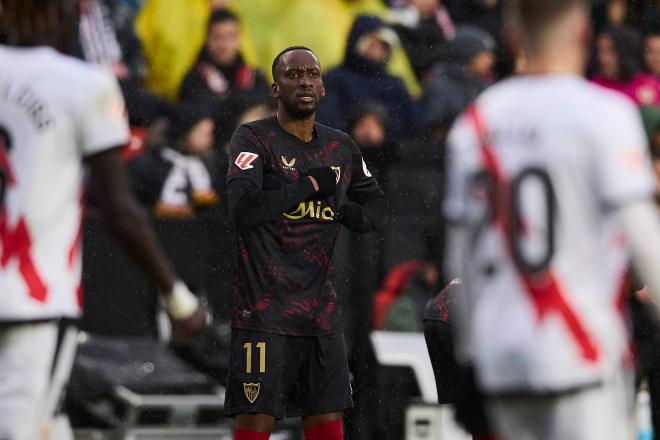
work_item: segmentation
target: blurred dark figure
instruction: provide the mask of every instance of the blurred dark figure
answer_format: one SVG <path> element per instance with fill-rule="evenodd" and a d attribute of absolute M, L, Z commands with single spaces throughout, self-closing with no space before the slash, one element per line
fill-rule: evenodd
<path fill-rule="evenodd" d="M 136 194 L 144 205 L 153 209 L 156 216 L 163 218 L 192 218 L 198 210 L 218 206 L 221 185 L 220 166 L 213 148 L 214 123 L 207 109 L 183 105 L 177 112 L 177 116 L 172 122 L 169 129 L 169 141 L 165 144 L 152 149 L 132 160 L 128 165 Z"/>
<path fill-rule="evenodd" d="M 396 149 L 394 144 L 388 140 L 386 136 L 387 118 L 387 112 L 383 106 L 375 103 L 365 103 L 363 104 L 358 104 L 353 108 L 348 117 L 349 134 L 359 147 L 369 170 L 380 183 L 386 187 L 385 170 L 387 165 L 395 161 L 396 155 Z"/>
<path fill-rule="evenodd" d="M 633 99 L 641 106 L 656 106 L 660 105 L 660 29 L 655 29 L 650 31 L 645 35 L 643 47 L 643 51 L 644 71 L 638 73 L 633 79 L 630 85 L 630 89 Z"/>
<path fill-rule="evenodd" d="M 443 51 L 445 42 L 454 38 L 456 29 L 448 11 L 441 0 L 408 0 L 406 7 L 396 8 L 391 11 L 393 23 L 393 28 L 397 33 L 405 50 L 411 65 L 418 80 L 423 80 L 431 67 L 443 58 Z"/>
<path fill-rule="evenodd" d="M 463 27 L 458 29 L 456 37 L 450 44 L 448 48 L 448 60 L 435 66 L 427 83 L 420 103 L 422 115 L 422 129 L 426 135 L 450 124 L 454 117 L 464 110 L 488 85 L 494 60 L 495 41 L 488 33 L 473 27 Z"/>
<path fill-rule="evenodd" d="M 444 2 L 455 22 L 459 25 L 469 25 L 477 27 L 486 31 L 494 38 L 499 39 L 502 26 L 502 14 L 503 2 L 500 0 L 445 0 Z"/>
<path fill-rule="evenodd" d="M 92 63 L 101 65 L 111 70 L 118 79 L 126 104 L 130 126 L 148 126 L 161 118 L 172 118 L 176 108 L 162 98 L 147 91 L 142 86 L 145 63 L 141 53 L 138 40 L 134 33 L 130 33 L 123 29 L 121 35 L 116 32 L 113 12 L 119 8 L 119 4 L 109 4 L 102 0 L 81 0 L 79 7 L 78 40 L 78 56 Z"/>
<path fill-rule="evenodd" d="M 405 261 L 394 267 L 387 276 L 381 288 L 374 297 L 372 308 L 372 329 L 400 332 L 422 332 L 422 315 L 426 304 L 436 290 L 438 279 L 438 270 L 434 263 L 426 259 Z M 382 366 L 379 371 L 378 396 L 382 396 L 385 403 L 377 408 L 378 419 L 384 422 L 379 428 L 378 437 L 387 440 L 396 440 L 404 438 L 405 412 L 412 397 L 420 395 L 418 384 L 409 367 L 400 367 Z"/>
<path fill-rule="evenodd" d="M 598 35 L 603 31 L 612 27 L 619 27 L 632 24 L 631 21 L 633 13 L 628 0 L 606 0 L 604 1 L 595 3 L 592 13 L 592 20 L 594 28 L 594 32 Z"/>
<path fill-rule="evenodd" d="M 327 73 L 324 79 L 326 94 L 319 107 L 317 116 L 319 122 L 344 131 L 348 129 L 348 116 L 355 105 L 362 102 L 374 102 L 380 104 L 387 110 L 388 118 L 386 137 L 394 142 L 414 135 L 416 123 L 416 108 L 401 79 L 386 73 L 386 65 L 393 47 L 398 41 L 396 33 L 389 28 L 379 18 L 371 16 L 359 16 L 355 21 L 349 36 L 343 64 Z"/>
<path fill-rule="evenodd" d="M 433 294 L 437 291 L 439 282 L 439 272 L 435 263 L 431 261 L 423 261 L 418 264 L 417 271 L 411 277 L 398 293 L 397 299 L 391 304 L 386 313 L 383 325 L 384 330 L 390 331 L 423 332 L 422 319 L 426 305 Z"/>
<path fill-rule="evenodd" d="M 205 44 L 199 55 L 196 63 L 186 75 L 180 89 L 180 101 L 188 103 L 210 105 L 216 125 L 216 145 L 224 145 L 235 129 L 238 116 L 248 108 L 267 101 L 269 96 L 269 86 L 261 73 L 247 65 L 239 51 L 240 43 L 240 36 L 238 18 L 227 10 L 218 10 L 212 14 L 209 22 Z"/>
<path fill-rule="evenodd" d="M 607 28 L 597 36 L 595 44 L 595 72 L 591 79 L 595 83 L 604 87 L 624 93 L 634 99 L 631 83 L 636 74 L 641 70 L 641 41 L 636 31 L 625 27 Z"/>
<path fill-rule="evenodd" d="M 454 279 L 433 298 L 427 304 L 423 319 L 424 335 L 435 377 L 439 404 L 456 404 L 458 415 L 463 416 L 468 412 L 473 428 L 474 440 L 495 440 L 496 437 L 489 435 L 488 421 L 479 395 L 474 395 L 478 392 L 470 379 L 470 371 L 458 363 L 455 351 L 455 326 L 450 311 L 455 307 L 456 295 L 460 294 L 460 279 Z"/>

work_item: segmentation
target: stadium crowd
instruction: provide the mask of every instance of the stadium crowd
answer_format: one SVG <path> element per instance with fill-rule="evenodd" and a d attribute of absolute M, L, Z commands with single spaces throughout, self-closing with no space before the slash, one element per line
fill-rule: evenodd
<path fill-rule="evenodd" d="M 360 256 L 365 239 L 356 239 L 340 248 L 338 289 L 345 297 L 349 337 L 356 348 L 368 330 L 421 331 L 424 305 L 448 282 L 442 271 L 440 196 L 442 191 L 443 147 L 451 124 L 478 94 L 494 83 L 525 68 L 509 38 L 500 0 L 334 0 L 322 2 L 299 0 L 83 0 L 79 26 L 79 57 L 109 67 L 119 80 L 131 126 L 131 140 L 123 152 L 137 197 L 161 223 L 166 245 L 180 250 L 206 240 L 185 241 L 180 227 L 193 224 L 193 236 L 204 225 L 213 223 L 213 233 L 226 235 L 203 257 L 190 259 L 203 262 L 192 270 L 194 278 L 214 281 L 185 281 L 197 292 L 204 291 L 217 322 L 229 321 L 234 251 L 226 206 L 227 142 L 240 124 L 272 115 L 276 103 L 270 96 L 270 62 L 281 49 L 293 44 L 309 46 L 319 55 L 327 92 L 318 110 L 318 121 L 351 134 L 391 202 L 390 225 L 365 247 L 375 246 L 378 260 L 356 264 L 369 271 L 368 282 L 357 282 L 351 268 Z M 624 93 L 640 107 L 648 134 L 660 191 L 660 2 L 649 0 L 602 0 L 593 5 L 593 51 L 587 77 L 596 84 Z M 401 408 L 393 407 L 385 416 L 387 422 L 373 428 L 381 439 L 401 439 L 403 427 Z M 180 349 L 182 355 L 209 371 L 219 366 L 203 359 L 214 342 L 204 341 L 197 347 Z M 403 394 L 415 394 L 415 386 L 405 374 L 390 374 L 384 387 L 393 387 Z M 368 329 L 351 316 L 351 308 L 362 305 L 373 308 Z M 94 319 L 107 310 L 92 298 L 87 328 L 93 330 L 102 324 Z M 649 387 L 660 392 L 660 373 L 649 365 Z M 85 277 L 99 265 L 91 251 Z M 350 299 L 360 287 L 369 290 L 361 299 Z M 107 333 L 123 334 L 117 326 Z"/>

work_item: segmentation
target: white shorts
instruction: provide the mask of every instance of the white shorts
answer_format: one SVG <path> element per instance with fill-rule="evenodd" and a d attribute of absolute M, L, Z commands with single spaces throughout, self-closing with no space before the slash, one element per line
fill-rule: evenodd
<path fill-rule="evenodd" d="M 75 352 L 76 330 L 70 325 L 64 334 L 58 350 L 58 324 L 53 322 L 46 323 L 14 325 L 4 328 L 0 327 L 0 440 L 29 440 L 54 438 L 51 424 L 65 384 L 68 380 Z"/>
<path fill-rule="evenodd" d="M 620 373 L 607 383 L 574 393 L 550 397 L 537 396 L 514 398 L 493 398 L 487 403 L 488 412 L 494 427 L 504 440 L 628 440 L 634 438 L 634 386 L 632 373 Z"/>

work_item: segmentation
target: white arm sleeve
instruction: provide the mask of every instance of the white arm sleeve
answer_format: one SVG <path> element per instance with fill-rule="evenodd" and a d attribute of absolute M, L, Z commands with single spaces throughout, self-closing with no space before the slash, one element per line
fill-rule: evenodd
<path fill-rule="evenodd" d="M 117 80 L 108 73 L 99 69 L 95 69 L 89 73 L 79 107 L 80 137 L 83 156 L 89 156 L 110 148 L 124 145 L 129 140 L 129 130 L 124 102 Z"/>
<path fill-rule="evenodd" d="M 644 282 L 648 287 L 657 306 L 660 307 L 660 226 L 655 205 L 649 199 L 626 204 L 620 207 L 618 211 L 620 222 L 629 244 L 633 260 L 633 264 Z"/>

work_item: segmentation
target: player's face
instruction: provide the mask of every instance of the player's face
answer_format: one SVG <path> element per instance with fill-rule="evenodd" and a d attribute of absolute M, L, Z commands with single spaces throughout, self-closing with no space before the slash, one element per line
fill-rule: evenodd
<path fill-rule="evenodd" d="M 206 44 L 209 55 L 214 62 L 220 65 L 227 65 L 233 62 L 238 53 L 240 43 L 238 23 L 228 20 L 211 25 L 207 35 Z"/>
<path fill-rule="evenodd" d="M 315 55 L 306 50 L 294 50 L 283 55 L 276 72 L 275 82 L 272 87 L 273 96 L 278 99 L 286 112 L 295 119 L 304 119 L 315 113 L 321 98 L 325 93 L 319 62 Z"/>

